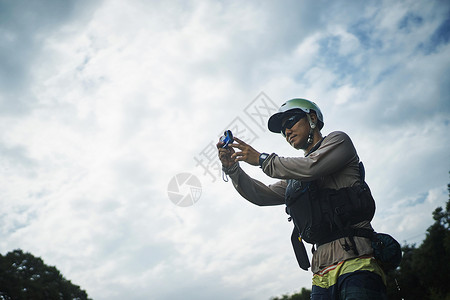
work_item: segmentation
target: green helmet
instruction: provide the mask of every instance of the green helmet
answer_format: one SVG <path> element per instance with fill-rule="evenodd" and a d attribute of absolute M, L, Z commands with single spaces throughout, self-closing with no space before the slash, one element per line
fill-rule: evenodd
<path fill-rule="evenodd" d="M 281 131 L 281 124 L 284 117 L 287 112 L 289 114 L 299 110 L 300 110 L 308 114 L 312 111 L 315 112 L 319 121 L 318 126 L 321 130 L 324 125 L 323 116 L 321 111 L 317 105 L 313 102 L 305 99 L 297 98 L 289 100 L 282 104 L 277 113 L 276 113 L 270 117 L 268 123 L 268 127 L 271 132 L 280 133 Z"/>

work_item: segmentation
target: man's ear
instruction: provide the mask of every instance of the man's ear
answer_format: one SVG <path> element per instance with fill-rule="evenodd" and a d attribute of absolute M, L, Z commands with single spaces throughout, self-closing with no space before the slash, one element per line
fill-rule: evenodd
<path fill-rule="evenodd" d="M 309 113 L 308 115 L 307 113 L 307 118 L 311 129 L 315 129 L 317 124 L 317 116 L 311 113 Z"/>
<path fill-rule="evenodd" d="M 310 125 L 312 129 L 313 129 L 318 126 L 318 120 L 317 115 L 313 112 L 309 114 L 310 116 Z"/>

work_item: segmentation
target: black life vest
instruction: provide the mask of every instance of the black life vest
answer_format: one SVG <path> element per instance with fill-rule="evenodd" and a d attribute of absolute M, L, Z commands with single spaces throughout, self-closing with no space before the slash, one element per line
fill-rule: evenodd
<path fill-rule="evenodd" d="M 357 249 L 353 240 L 353 236 L 361 236 L 371 238 L 374 233 L 372 230 L 364 229 L 355 229 L 350 226 L 365 221 L 371 221 L 375 212 L 375 203 L 368 186 L 364 180 L 364 168 L 361 161 L 359 165 L 360 171 L 360 184 L 355 186 L 343 188 L 336 190 L 319 188 L 317 181 L 303 182 L 293 179 L 289 179 L 285 194 L 286 210 L 290 217 L 293 221 L 295 226 L 291 238 L 296 256 L 301 268 L 307 270 L 310 265 L 302 240 L 312 244 L 320 245 L 337 239 L 343 237 L 349 237 L 351 243 L 346 250 L 352 250 L 358 255 Z"/>

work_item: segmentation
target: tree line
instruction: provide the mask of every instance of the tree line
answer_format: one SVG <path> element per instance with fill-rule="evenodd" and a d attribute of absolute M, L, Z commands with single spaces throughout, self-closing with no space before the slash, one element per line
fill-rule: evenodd
<path fill-rule="evenodd" d="M 395 300 L 400 299 L 413 300 L 417 299 L 444 300 L 450 300 L 450 188 L 448 184 L 449 196 L 445 209 L 438 207 L 433 212 L 434 223 L 427 229 L 426 237 L 420 246 L 406 244 L 402 246 L 403 257 L 400 266 L 387 274 L 387 291 L 389 299 Z M 45 265 L 43 260 L 19 249 L 10 252 L 5 255 L 0 255 L 0 300 L 26 300 L 30 299 L 39 300 L 63 300 L 67 299 L 74 300 L 89 300 L 87 293 L 78 286 L 73 284 L 68 280 L 54 267 Z M 300 292 L 295 294 L 272 297 L 271 300 L 305 300 L 310 299 L 311 290 L 303 287 Z"/>
<path fill-rule="evenodd" d="M 69 280 L 65 279 L 59 271 L 55 267 L 46 265 L 41 258 L 38 258 L 29 253 L 24 253 L 22 250 L 18 249 L 8 253 L 4 256 L 0 254 L 0 300 L 64 300 L 68 299 L 73 300 L 89 300 L 87 293 L 78 286 L 73 284 Z"/>

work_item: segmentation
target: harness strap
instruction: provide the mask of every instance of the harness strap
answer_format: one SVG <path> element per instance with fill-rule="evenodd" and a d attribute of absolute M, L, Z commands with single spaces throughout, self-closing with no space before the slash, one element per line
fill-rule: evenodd
<path fill-rule="evenodd" d="M 348 237 L 353 247 L 352 247 L 355 252 L 356 249 L 356 255 L 357 253 L 356 246 L 353 237 L 357 236 L 358 237 L 362 237 L 372 239 L 375 233 L 372 229 L 356 228 L 349 228 L 338 231 L 334 234 L 326 239 L 322 240 L 316 244 L 317 246 L 318 247 L 322 245 L 333 241 L 341 238 Z"/>
<path fill-rule="evenodd" d="M 327 136 L 323 137 L 315 146 L 314 144 L 313 148 L 304 156 L 307 157 L 313 152 L 317 150 L 321 145 L 323 141 L 326 137 Z"/>
<path fill-rule="evenodd" d="M 298 229 L 297 229 L 295 225 L 291 236 L 291 240 L 296 258 L 299 264 L 300 268 L 307 271 L 310 266 L 310 264 L 308 256 L 304 244 L 301 240 Z"/>
<path fill-rule="evenodd" d="M 355 255 L 359 255 L 353 237 L 356 236 L 368 238 L 373 239 L 375 232 L 370 229 L 354 228 L 356 229 L 347 229 L 341 231 L 328 240 L 322 241 L 316 244 L 317 247 L 326 243 L 345 237 L 349 237 L 352 246 L 348 245 L 347 240 L 343 246 L 345 251 L 354 250 Z M 295 225 L 291 236 L 291 240 L 296 258 L 299 265 L 303 270 L 307 270 L 311 265 L 304 244 L 299 235 L 298 229 Z M 312 246 L 312 253 L 316 250 L 314 243 Z"/>

